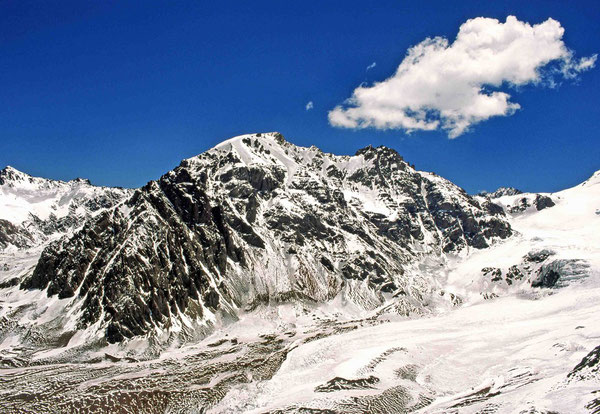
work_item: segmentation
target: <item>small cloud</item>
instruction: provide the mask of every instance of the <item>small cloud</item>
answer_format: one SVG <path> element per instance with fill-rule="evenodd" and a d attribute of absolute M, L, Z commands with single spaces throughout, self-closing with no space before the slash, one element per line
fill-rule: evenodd
<path fill-rule="evenodd" d="M 575 78 L 582 72 L 594 68 L 597 60 L 597 54 L 588 57 L 584 57 L 578 60 L 574 59 L 571 54 L 563 61 L 560 71 L 565 78 Z"/>
<path fill-rule="evenodd" d="M 366 71 L 368 71 L 376 67 L 376 62 L 375 62 L 371 63 L 371 64 L 367 66 Z"/>
<path fill-rule="evenodd" d="M 308 111 L 312 109 L 313 109 L 314 105 L 312 101 L 310 101 L 306 104 L 305 108 L 307 112 Z"/>
<path fill-rule="evenodd" d="M 469 20 L 462 24 L 454 41 L 441 37 L 428 38 L 410 48 L 394 74 L 389 78 L 371 85 L 361 85 L 356 88 L 349 99 L 332 109 L 328 115 L 330 124 L 337 127 L 357 129 L 370 127 L 378 129 L 400 129 L 410 133 L 417 130 L 444 130 L 450 138 L 455 138 L 466 132 L 474 125 L 492 117 L 512 115 L 521 108 L 519 103 L 513 101 L 507 89 L 529 84 L 554 87 L 562 79 L 576 79 L 583 72 L 596 67 L 597 55 L 579 58 L 563 43 L 564 29 L 558 21 L 550 18 L 538 24 L 532 25 L 509 15 L 504 23 L 495 19 L 479 17 Z M 374 67 L 375 63 L 366 68 Z"/>

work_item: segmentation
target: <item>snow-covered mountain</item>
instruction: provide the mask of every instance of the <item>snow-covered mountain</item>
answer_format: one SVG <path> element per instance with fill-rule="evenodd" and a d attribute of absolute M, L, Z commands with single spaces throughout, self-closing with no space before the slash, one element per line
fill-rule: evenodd
<path fill-rule="evenodd" d="M 512 234 L 502 209 L 486 199 L 480 203 L 449 181 L 430 173 L 414 171 L 393 149 L 367 147 L 351 157 L 326 154 L 318 149 L 293 146 L 277 133 L 237 136 L 196 157 L 184 160 L 178 168 L 140 189 L 118 207 L 106 210 L 89 220 L 77 233 L 49 245 L 43 252 L 33 272 L 22 279 L 20 289 L 44 289 L 50 297 L 69 300 L 65 306 L 76 320 L 68 321 L 80 329 L 92 327 L 112 342 L 156 332 L 182 331 L 182 335 L 196 335 L 223 317 L 235 317 L 240 309 L 251 309 L 264 304 L 292 301 L 323 303 L 336 299 L 364 309 L 373 309 L 390 302 L 401 314 L 422 311 L 441 288 L 413 266 L 424 257 L 466 253 L 472 249 L 481 249 Z"/>
<path fill-rule="evenodd" d="M 597 315 L 600 309 L 600 171 L 579 186 L 552 194 L 529 194 L 511 190 L 473 196 L 438 175 L 415 170 L 392 149 L 367 147 L 348 157 L 292 145 L 276 132 L 235 137 L 198 156 L 186 160 L 158 180 L 136 190 L 98 188 L 81 181 L 61 182 L 32 178 L 7 167 L 2 174 L 0 219 L 4 220 L 5 247 L 0 253 L 0 364 L 14 368 L 7 376 L 6 390 L 21 390 L 16 397 L 0 390 L 0 409 L 42 412 L 74 412 L 79 409 L 118 412 L 388 413 L 393 412 L 473 413 L 478 412 L 592 412 L 600 403 L 593 393 L 598 387 Z M 46 234 L 39 223 L 58 223 L 73 216 L 78 219 L 64 228 L 54 224 Z M 17 243 L 15 234 L 23 235 L 27 243 Z"/>
<path fill-rule="evenodd" d="M 8 166 L 0 171 L 0 249 L 19 249 L 37 246 L 75 230 L 86 220 L 104 210 L 115 206 L 130 194 L 131 190 L 93 186 L 87 179 L 75 179 L 67 182 L 34 177 Z"/>

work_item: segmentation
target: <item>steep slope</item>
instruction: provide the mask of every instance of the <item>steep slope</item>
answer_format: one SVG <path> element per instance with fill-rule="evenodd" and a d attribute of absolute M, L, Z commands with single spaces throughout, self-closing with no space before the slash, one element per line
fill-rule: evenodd
<path fill-rule="evenodd" d="M 60 345 L 69 331 L 61 321 L 69 320 L 64 303 L 55 303 L 44 291 L 24 292 L 18 288 L 24 278 L 30 276 L 38 261 L 42 250 L 49 244 L 62 238 L 69 238 L 88 221 L 119 204 L 132 194 L 131 190 L 93 186 L 87 180 L 77 179 L 66 182 L 33 177 L 9 166 L 0 171 L 0 346 L 3 350 L 17 348 L 27 352 Z M 26 347 L 20 348 L 20 338 L 28 338 L 21 343 Z M 5 357 L 4 351 L 0 361 Z"/>
<path fill-rule="evenodd" d="M 365 147 L 352 157 L 326 154 L 314 147 L 302 148 L 285 141 L 278 132 L 235 137 L 196 157 L 184 160 L 179 167 L 135 192 L 125 203 L 88 220 L 80 231 L 47 247 L 31 275 L 21 282 L 21 289 L 47 289 L 47 295 L 69 300 L 67 305 L 78 329 L 94 327 L 112 343 L 151 332 L 179 332 L 178 336 L 197 335 L 203 328 L 228 315 L 234 317 L 239 309 L 252 309 L 262 304 L 295 301 L 322 303 L 335 299 L 371 310 L 389 301 L 402 314 L 423 309 L 439 289 L 435 281 L 414 266 L 424 257 L 443 257 L 485 247 L 512 234 L 502 209 L 488 200 L 477 201 L 457 186 L 434 174 L 415 171 L 393 149 Z"/>

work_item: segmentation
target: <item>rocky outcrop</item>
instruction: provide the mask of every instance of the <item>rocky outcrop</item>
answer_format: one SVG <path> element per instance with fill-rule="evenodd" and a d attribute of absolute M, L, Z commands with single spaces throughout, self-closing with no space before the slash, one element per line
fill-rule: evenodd
<path fill-rule="evenodd" d="M 559 259 L 543 265 L 538 269 L 536 278 L 532 281 L 531 286 L 534 287 L 556 287 L 560 286 L 557 282 L 562 281 L 561 285 L 563 285 L 570 281 L 580 279 L 587 276 L 588 272 L 589 266 L 585 261 L 576 259 Z"/>
<path fill-rule="evenodd" d="M 525 262 L 534 263 L 540 263 L 544 262 L 547 258 L 556 254 L 554 251 L 547 249 L 542 249 L 540 250 L 534 250 L 530 252 L 527 253 L 523 258 Z"/>
<path fill-rule="evenodd" d="M 530 210 L 538 211 L 555 206 L 555 202 L 550 196 L 541 194 L 521 194 L 516 197 L 509 198 L 508 203 L 505 199 L 507 212 L 514 214 L 518 214 Z"/>
<path fill-rule="evenodd" d="M 365 378 L 351 379 L 347 379 L 340 377 L 336 377 L 330 380 L 325 384 L 319 386 L 315 388 L 315 392 L 332 392 L 342 390 L 356 390 L 373 389 L 375 385 L 380 382 L 379 378 L 374 376 L 370 376 Z"/>
<path fill-rule="evenodd" d="M 546 208 L 549 208 L 555 206 L 555 204 L 551 198 L 543 195 L 537 194 L 534 203 L 535 206 L 537 211 L 540 211 Z"/>
<path fill-rule="evenodd" d="M 24 228 L 14 225 L 10 222 L 4 219 L 0 219 L 0 249 L 3 249 L 9 246 L 14 246 L 18 248 L 23 248 L 29 246 L 33 242 L 33 238 L 29 232 Z"/>
<path fill-rule="evenodd" d="M 492 267 L 485 267 L 481 269 L 484 279 L 489 279 L 491 282 L 505 284 L 508 286 L 525 282 L 536 288 L 558 288 L 588 276 L 590 266 L 586 261 L 578 259 L 560 259 L 550 260 L 548 259 L 557 254 L 554 251 L 547 249 L 529 251 L 523 258 L 522 262 L 515 264 L 504 270 L 500 268 Z"/>
<path fill-rule="evenodd" d="M 597 346 L 586 355 L 571 371 L 568 375 L 569 380 L 570 379 L 584 380 L 588 379 L 597 380 L 600 376 L 600 346 Z"/>

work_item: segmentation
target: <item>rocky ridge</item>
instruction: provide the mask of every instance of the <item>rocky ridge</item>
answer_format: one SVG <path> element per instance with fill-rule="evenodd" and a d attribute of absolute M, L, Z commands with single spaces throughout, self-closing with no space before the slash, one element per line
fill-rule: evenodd
<path fill-rule="evenodd" d="M 480 196 L 489 197 L 490 199 L 494 199 L 505 196 L 509 196 L 518 195 L 523 193 L 522 191 L 516 188 L 512 187 L 499 187 L 496 191 L 489 193 L 485 191 L 480 192 L 478 195 Z"/>

